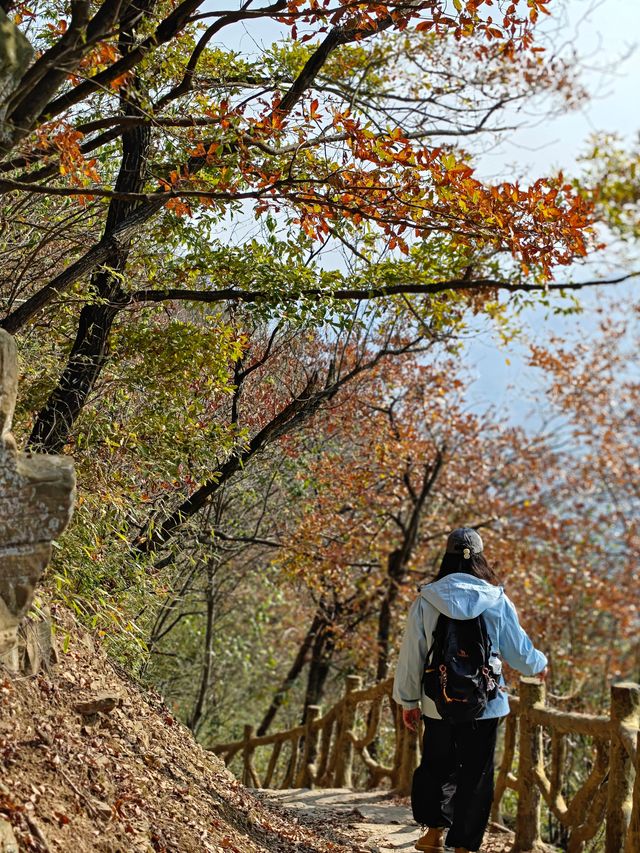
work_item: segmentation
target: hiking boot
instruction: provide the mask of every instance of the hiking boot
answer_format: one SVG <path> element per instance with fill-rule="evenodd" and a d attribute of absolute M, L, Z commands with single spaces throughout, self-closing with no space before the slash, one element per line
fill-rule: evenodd
<path fill-rule="evenodd" d="M 440 828 L 429 828 L 425 834 L 415 843 L 415 849 L 424 853 L 444 853 L 444 847 L 443 838 L 444 830 Z"/>

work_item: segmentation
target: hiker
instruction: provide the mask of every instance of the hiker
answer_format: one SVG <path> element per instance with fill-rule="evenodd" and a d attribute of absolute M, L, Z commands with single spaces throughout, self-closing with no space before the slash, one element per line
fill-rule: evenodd
<path fill-rule="evenodd" d="M 394 681 L 393 698 L 402 705 L 404 726 L 416 732 L 420 718 L 424 721 L 423 758 L 413 777 L 411 801 L 414 819 L 427 830 L 414 847 L 424 853 L 443 853 L 444 832 L 448 829 L 446 843 L 458 853 L 479 850 L 489 818 L 494 788 L 494 754 L 499 721 L 510 711 L 501 671 L 502 659 L 524 675 L 546 677 L 547 658 L 533 644 L 520 625 L 516 611 L 485 558 L 481 536 L 472 528 L 457 528 L 449 534 L 445 553 L 436 579 L 419 587 L 420 594 L 410 608 Z M 434 700 L 425 695 L 423 683 Z"/>

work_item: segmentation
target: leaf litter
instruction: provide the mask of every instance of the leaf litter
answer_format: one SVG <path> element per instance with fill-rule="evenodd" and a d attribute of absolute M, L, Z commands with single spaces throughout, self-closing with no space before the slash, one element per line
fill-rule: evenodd
<path fill-rule="evenodd" d="M 304 826 L 291 811 L 256 796 L 237 781 L 218 758 L 201 747 L 155 693 L 145 692 L 124 677 L 108 659 L 98 640 L 78 624 L 69 612 L 58 606 L 53 610 L 59 632 L 70 635 L 70 642 L 55 666 L 32 677 L 16 677 L 0 670 L 0 849 L 6 853 L 151 853 L 167 851 L 218 853 L 359 853 L 364 849 L 346 833 L 324 831 L 320 825 Z"/>

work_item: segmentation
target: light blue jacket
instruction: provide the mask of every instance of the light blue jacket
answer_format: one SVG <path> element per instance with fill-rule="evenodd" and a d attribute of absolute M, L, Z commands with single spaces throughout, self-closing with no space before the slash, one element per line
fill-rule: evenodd
<path fill-rule="evenodd" d="M 419 596 L 410 608 L 394 680 L 393 699 L 407 709 L 417 708 L 421 703 L 423 715 L 436 719 L 440 718 L 433 701 L 423 693 L 421 682 L 425 659 L 432 642 L 432 637 L 440 612 L 453 619 L 471 619 L 483 614 L 493 654 L 498 654 L 511 666 L 524 675 L 531 676 L 539 673 L 547 666 L 547 658 L 543 653 L 535 649 L 530 639 L 519 623 L 515 607 L 501 588 L 466 573 L 454 573 L 440 580 L 421 585 Z M 509 704 L 505 690 L 500 689 L 497 697 L 489 702 L 481 718 L 501 717 L 509 713 Z M 502 676 L 499 684 L 505 685 Z"/>

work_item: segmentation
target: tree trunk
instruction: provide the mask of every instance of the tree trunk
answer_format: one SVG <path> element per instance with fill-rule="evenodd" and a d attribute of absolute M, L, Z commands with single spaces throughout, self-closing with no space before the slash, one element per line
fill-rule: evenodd
<path fill-rule="evenodd" d="M 206 613 L 206 622 L 204 650 L 201 672 L 200 684 L 189 723 L 190 730 L 196 735 L 204 714 L 208 696 L 211 686 L 211 676 L 213 656 L 213 626 L 215 614 L 215 592 L 214 588 L 215 572 L 214 558 L 210 558 L 207 563 Z"/>
<path fill-rule="evenodd" d="M 380 608 L 377 637 L 378 651 L 376 675 L 376 681 L 383 681 L 388 677 L 389 664 L 390 640 L 391 634 L 393 607 L 398 596 L 400 585 L 404 579 L 406 565 L 402 560 L 402 549 L 397 549 L 389 554 L 388 559 L 387 581 L 385 593 Z"/>
<path fill-rule="evenodd" d="M 404 527 L 403 539 L 398 547 L 388 555 L 386 588 L 379 613 L 377 638 L 378 642 L 378 652 L 376 674 L 376 681 L 383 681 L 388 677 L 390 644 L 394 604 L 397 600 L 400 588 L 406 577 L 406 572 L 418 539 L 421 516 L 427 499 L 434 487 L 443 464 L 445 448 L 438 451 L 433 466 L 425 465 L 421 489 L 417 495 L 411 491 L 413 505 L 409 518 Z"/>
<path fill-rule="evenodd" d="M 121 287 L 121 275 L 125 270 L 130 251 L 131 236 L 115 242 L 103 265 L 91 276 L 91 290 L 95 295 L 96 301 L 83 307 L 80 316 L 77 334 L 66 365 L 55 388 L 37 417 L 28 444 L 29 449 L 51 453 L 59 453 L 67 442 L 71 431 L 108 358 L 109 352 L 109 336 L 114 319 L 128 301 L 128 297 Z M 151 135 L 150 127 L 141 126 L 126 130 L 122 135 L 122 158 L 115 189 L 119 192 L 140 192 L 144 188 Z M 140 204 L 113 200 L 109 206 L 103 239 L 107 238 Z M 124 115 L 140 115 L 135 87 L 140 83 L 136 80 L 122 97 Z M 123 49 L 131 40 L 130 34 L 121 34 L 120 44 Z"/>
<path fill-rule="evenodd" d="M 319 705 L 324 693 L 325 684 L 328 676 L 335 647 L 335 628 L 337 614 L 334 614 L 333 621 L 325 621 L 324 625 L 318 630 L 313 643 L 302 718 L 301 722 L 305 723 L 307 708 L 311 705 Z"/>

